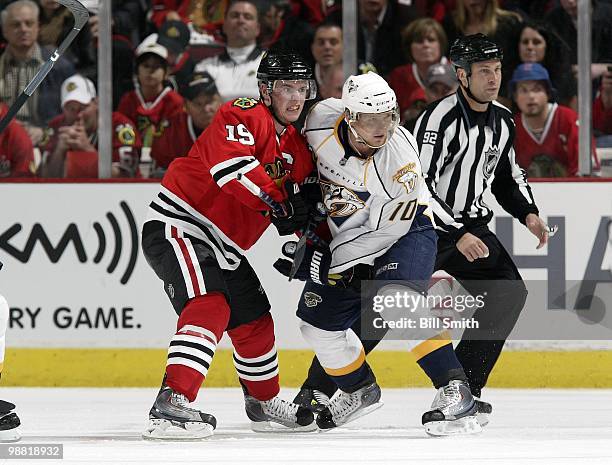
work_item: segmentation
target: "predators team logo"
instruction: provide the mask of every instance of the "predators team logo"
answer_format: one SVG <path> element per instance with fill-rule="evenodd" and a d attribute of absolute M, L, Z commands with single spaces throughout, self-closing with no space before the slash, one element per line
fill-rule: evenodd
<path fill-rule="evenodd" d="M 256 99 L 250 98 L 246 98 L 242 97 L 237 99 L 233 102 L 233 106 L 235 106 L 240 108 L 244 110 L 247 109 L 251 108 L 257 105 L 258 101 Z"/>
<path fill-rule="evenodd" d="M 393 180 L 403 185 L 407 192 L 409 194 L 415 190 L 417 183 L 418 179 L 418 175 L 415 171 L 416 163 L 412 162 L 407 165 L 401 168 L 397 171 L 393 177 Z"/>
<path fill-rule="evenodd" d="M 483 168 L 483 172 L 485 179 L 488 179 L 493 173 L 497 164 L 500 153 L 498 146 L 492 146 L 485 152 Z"/>
<path fill-rule="evenodd" d="M 317 306 L 318 304 L 322 302 L 322 297 L 317 294 L 309 291 L 304 294 L 304 301 L 306 306 L 310 308 Z"/>
<path fill-rule="evenodd" d="M 346 187 L 323 181 L 321 181 L 320 184 L 323 196 L 323 201 L 326 209 L 330 217 L 346 217 L 350 216 L 357 211 L 365 207 L 365 203 L 352 191 Z"/>

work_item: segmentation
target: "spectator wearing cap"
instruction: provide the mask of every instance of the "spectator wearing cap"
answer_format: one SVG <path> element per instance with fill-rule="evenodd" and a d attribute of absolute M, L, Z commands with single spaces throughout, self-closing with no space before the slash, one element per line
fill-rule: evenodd
<path fill-rule="evenodd" d="M 452 66 L 448 63 L 438 63 L 429 67 L 425 80 L 425 93 L 427 104 L 437 101 L 453 93 L 457 90 L 459 84 L 457 80 L 456 74 Z"/>
<path fill-rule="evenodd" d="M 402 30 L 402 47 L 409 63 L 396 68 L 389 74 L 388 79 L 389 84 L 395 91 L 403 120 L 409 119 L 404 113 L 414 104 L 410 96 L 414 96 L 417 88 L 425 89 L 425 80 L 427 72 L 431 65 L 442 62 L 446 63 L 445 55 L 447 47 L 446 35 L 440 24 L 430 18 L 423 18 L 414 21 Z"/>
<path fill-rule="evenodd" d="M 602 75 L 600 87 L 594 102 L 592 115 L 593 125 L 598 147 L 612 147 L 612 65 L 609 65 L 605 73 Z"/>
<path fill-rule="evenodd" d="M 175 114 L 182 111 L 183 105 L 183 99 L 178 93 L 174 91 L 169 81 L 168 50 L 157 42 L 157 34 L 151 34 L 136 49 L 136 62 L 135 89 L 123 95 L 117 110 L 135 122 L 143 142 L 143 158 L 147 159 L 155 138 L 160 137 L 168 124 L 168 120 Z"/>
<path fill-rule="evenodd" d="M 97 178 L 98 174 L 98 101 L 94 84 L 90 79 L 78 74 L 69 78 L 62 84 L 61 93 L 63 112 L 51 122 L 43 148 L 43 159 L 41 173 L 42 177 L 65 178 Z M 111 173 L 113 177 L 136 177 L 141 146 L 139 137 L 132 122 L 122 114 L 115 112 L 112 115 L 112 144 L 113 148 Z"/>
<path fill-rule="evenodd" d="M 226 12 L 223 30 L 226 37 L 226 46 L 224 52 L 217 56 L 205 59 L 196 65 L 195 72 L 200 73 L 206 72 L 211 75 L 216 83 L 219 93 L 224 101 L 228 101 L 241 97 L 259 98 L 259 90 L 256 77 L 256 72 L 264 52 L 262 48 L 258 46 L 256 41 L 260 31 L 260 26 L 256 4 L 247 0 L 235 0 L 230 2 Z"/>
<path fill-rule="evenodd" d="M 454 69 L 448 62 L 443 63 L 437 63 L 430 66 L 426 74 L 424 81 L 425 88 L 416 87 L 410 96 L 411 106 L 405 111 L 404 115 L 405 119 L 403 125 L 407 129 L 412 132 L 421 113 L 426 106 L 432 103 L 456 92 L 459 85 Z"/>
<path fill-rule="evenodd" d="M 31 141 L 26 131 L 17 120 L 13 119 L 9 124 L 5 130 L 0 133 L 0 179 L 11 177 L 29 177 L 34 176 L 36 170 L 33 146 Z M 0 102 L 0 119 L 7 113 L 8 107 L 4 104 Z"/>
<path fill-rule="evenodd" d="M 10 106 L 43 65 L 51 56 L 53 49 L 39 46 L 37 42 L 39 34 L 39 6 L 31 0 L 19 0 L 8 5 L 0 14 L 3 34 L 7 42 L 4 52 L 0 57 L 0 101 Z M 36 91 L 21 108 L 16 117 L 23 124 L 29 135 L 32 142 L 35 147 L 43 136 L 43 128 L 49 120 L 61 112 L 60 95 L 60 88 L 63 81 L 74 73 L 74 66 L 63 57 L 59 57 L 55 62 L 54 66 Z"/>
<path fill-rule="evenodd" d="M 518 164 L 529 172 L 530 177 L 555 177 L 576 176 L 578 172 L 578 137 L 577 114 L 571 109 L 552 101 L 554 94 L 548 72 L 540 63 L 525 63 L 517 67 L 509 84 L 510 92 L 519 110 L 514 118 L 516 127 L 515 150 Z M 598 169 L 598 161 L 593 150 L 593 166 Z"/>
<path fill-rule="evenodd" d="M 168 62 L 170 66 L 170 79 L 176 87 L 174 88 L 179 88 L 189 81 L 193 73 L 196 63 L 191 56 L 189 50 L 190 34 L 190 30 L 182 21 L 168 20 L 163 23 L 158 32 L 157 42 L 165 47 L 168 51 Z"/>
<path fill-rule="evenodd" d="M 217 111 L 223 102 L 218 92 L 213 78 L 207 73 L 197 73 L 192 76 L 192 80 L 181 87 L 180 92 L 185 100 L 185 111 L 176 114 L 168 121 L 168 125 L 161 136 L 155 142 L 151 155 L 153 160 L 152 177 L 162 177 L 171 162 L 176 158 L 186 156 L 196 140 L 209 125 Z"/>

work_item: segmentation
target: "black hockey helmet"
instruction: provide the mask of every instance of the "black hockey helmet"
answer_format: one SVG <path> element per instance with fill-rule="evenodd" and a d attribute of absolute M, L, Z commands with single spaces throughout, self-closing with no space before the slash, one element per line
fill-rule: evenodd
<path fill-rule="evenodd" d="M 300 55 L 295 53 L 282 51 L 268 51 L 263 57 L 257 71 L 257 79 L 261 81 L 288 80 L 308 80 L 313 79 L 313 69 Z"/>
<path fill-rule="evenodd" d="M 471 71 L 471 64 L 491 60 L 503 60 L 503 50 L 494 42 L 485 35 L 481 33 L 476 34 L 462 37 L 455 40 L 451 47 L 449 55 L 452 63 L 455 68 L 463 68 L 469 75 Z"/>

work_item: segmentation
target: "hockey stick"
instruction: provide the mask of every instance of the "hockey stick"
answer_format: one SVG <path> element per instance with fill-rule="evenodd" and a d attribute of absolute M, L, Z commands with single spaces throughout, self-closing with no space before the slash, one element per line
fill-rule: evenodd
<path fill-rule="evenodd" d="M 0 122 L 0 133 L 4 130 L 51 70 L 55 63 L 70 45 L 83 26 L 87 23 L 89 16 L 87 9 L 77 0 L 56 0 L 61 4 L 67 8 L 71 12 L 75 19 L 75 23 L 73 28 L 47 61 L 43 65 L 11 106 Z"/>
<path fill-rule="evenodd" d="M 273 210 L 276 215 L 283 216 L 287 214 L 283 206 L 266 193 L 258 186 L 241 173 L 238 173 L 236 179 L 248 190 L 254 195 L 258 197 L 267 205 Z"/>

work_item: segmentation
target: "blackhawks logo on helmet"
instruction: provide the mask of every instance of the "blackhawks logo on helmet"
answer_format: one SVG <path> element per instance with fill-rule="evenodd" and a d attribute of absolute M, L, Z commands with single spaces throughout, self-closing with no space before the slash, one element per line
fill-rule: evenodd
<path fill-rule="evenodd" d="M 243 97 L 237 99 L 233 102 L 233 106 L 239 107 L 240 108 L 244 110 L 251 108 L 257 105 L 258 101 L 256 99 Z"/>

